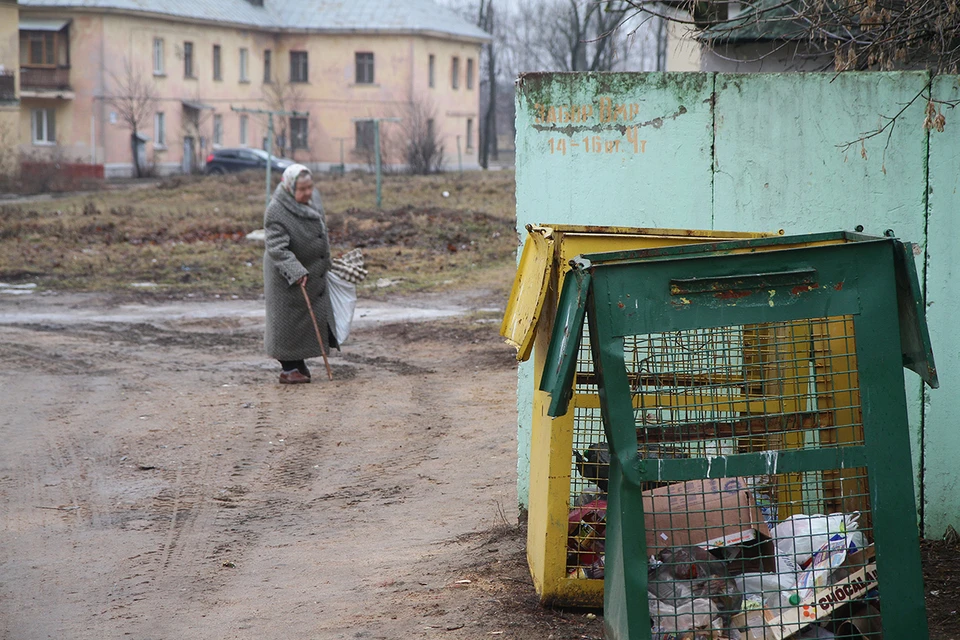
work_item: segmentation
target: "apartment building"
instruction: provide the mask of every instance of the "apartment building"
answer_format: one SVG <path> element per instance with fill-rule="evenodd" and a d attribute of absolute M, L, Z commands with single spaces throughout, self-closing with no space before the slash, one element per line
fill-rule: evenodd
<path fill-rule="evenodd" d="M 19 74 L 14 80 L 20 150 L 33 157 L 56 154 L 75 169 L 83 167 L 108 177 L 134 174 L 136 164 L 164 173 L 199 171 L 208 153 L 219 147 L 267 148 L 269 117 L 256 111 L 285 111 L 274 118 L 274 151 L 321 169 L 339 164 L 365 166 L 373 146 L 373 118 L 410 119 L 412 111 L 428 114 L 426 123 L 443 143 L 448 163 L 456 163 L 458 146 L 464 167 L 476 166 L 479 99 L 479 55 L 486 33 L 428 0 L 166 0 L 149 3 L 133 0 L 0 0 L 0 11 L 18 7 Z M 384 137 L 400 138 L 404 123 L 383 123 Z M 0 57 L 8 45 L 0 29 Z"/>

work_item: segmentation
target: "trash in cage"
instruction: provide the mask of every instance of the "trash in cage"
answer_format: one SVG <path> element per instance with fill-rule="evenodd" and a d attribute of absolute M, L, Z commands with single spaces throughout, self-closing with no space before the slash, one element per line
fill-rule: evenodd
<path fill-rule="evenodd" d="M 571 505 L 574 509 L 598 500 L 605 500 L 607 493 L 601 489 L 597 484 L 587 484 L 581 489 L 579 493 L 572 498 Z"/>
<path fill-rule="evenodd" d="M 571 511 L 568 517 L 568 571 L 571 577 L 602 579 L 603 575 L 604 562 L 603 558 L 606 521 L 606 502 L 602 500 L 595 500 Z"/>
<path fill-rule="evenodd" d="M 842 607 L 854 602 L 873 598 L 878 581 L 873 546 L 847 554 L 841 565 L 830 571 L 823 583 L 812 579 L 810 588 L 799 590 L 791 573 L 781 574 L 774 573 L 745 575 L 735 579 L 744 592 L 744 611 L 734 616 L 730 623 L 731 628 L 743 632 L 748 640 L 785 640 L 789 638 L 834 637 L 809 635 L 807 629 L 822 622 L 834 620 L 842 627 L 852 614 L 843 615 Z M 814 566 L 815 559 L 801 576 L 823 570 Z M 831 543 L 827 542 L 813 557 L 830 550 Z M 869 629 L 870 621 L 860 621 L 863 628 Z M 835 612 L 841 614 L 837 621 L 834 616 Z M 758 600 L 763 605 L 756 607 Z M 875 634 L 870 638 L 880 638 Z"/>
<path fill-rule="evenodd" d="M 852 640 L 878 640 L 882 639 L 881 613 L 874 605 L 867 603 L 859 603 L 850 607 L 850 617 L 838 624 L 837 629 L 837 637 L 848 638 Z"/>
<path fill-rule="evenodd" d="M 530 440 L 527 545 L 527 555 L 534 584 L 542 604 L 599 607 L 603 605 L 603 586 L 590 580 L 571 579 L 571 571 L 578 568 L 567 563 L 568 536 L 567 517 L 569 510 L 607 496 L 607 485 L 598 495 L 600 474 L 596 479 L 585 478 L 579 471 L 575 451 L 586 457 L 592 444 L 606 441 L 600 413 L 595 372 L 587 327 L 578 326 L 570 336 L 578 346 L 576 373 L 568 388 L 574 400 L 563 419 L 547 416 L 547 395 L 538 393 L 528 396 Z M 517 360 L 529 360 L 527 371 L 536 385 L 551 373 L 543 367 L 550 337 L 553 331 L 560 292 L 571 258 L 585 251 L 630 249 L 690 244 L 736 238 L 774 237 L 777 233 L 751 233 L 589 226 L 551 225 L 528 225 L 513 289 L 508 299 L 501 331 L 507 341 L 517 347 Z"/>
<path fill-rule="evenodd" d="M 608 489 L 608 473 L 610 461 L 609 445 L 605 442 L 597 442 L 590 445 L 582 454 L 574 448 L 573 453 L 577 460 L 576 465 L 577 470 L 583 478 L 599 487 L 601 493 L 606 494 Z"/>
<path fill-rule="evenodd" d="M 770 537 L 770 533 L 744 478 L 725 478 L 697 480 L 673 484 L 643 492 L 645 529 L 648 554 L 654 554 L 667 547 L 697 545 L 713 548 L 733 546 Z M 766 555 L 773 555 L 769 549 Z"/>
<path fill-rule="evenodd" d="M 863 534 L 858 530 L 859 511 L 848 514 L 838 513 L 827 515 L 794 515 L 774 527 L 772 533 L 778 554 L 784 557 L 788 565 L 793 565 L 794 569 L 804 569 L 812 562 L 814 554 L 825 547 L 829 542 L 842 540 L 854 551 L 865 547 Z"/>
<path fill-rule="evenodd" d="M 599 488 L 603 496 L 607 493 L 610 458 L 609 445 L 605 442 L 594 442 L 581 453 L 578 449 L 573 449 L 573 455 L 576 461 L 575 466 L 577 471 L 583 479 Z M 662 446 L 653 445 L 639 449 L 638 454 L 641 459 L 675 459 L 687 457 L 682 451 Z M 643 489 L 651 489 L 668 484 L 660 482 L 644 483 Z"/>
<path fill-rule="evenodd" d="M 892 239 L 841 233 L 582 256 L 569 262 L 540 388 L 550 395 L 549 416 L 566 416 L 572 402 L 574 417 L 596 428 L 588 440 L 576 432 L 572 447 L 582 452 L 594 442 L 607 441 L 610 455 L 604 549 L 605 637 L 618 640 L 649 640 L 653 624 L 658 636 L 793 640 L 834 635 L 854 617 L 852 603 L 877 607 L 886 638 L 927 638 L 917 536 L 902 365 L 915 371 L 934 389 L 938 385 L 911 246 Z M 699 547 L 723 564 L 726 571 L 706 570 L 709 580 L 698 582 L 682 575 L 683 562 L 672 569 L 662 563 L 661 550 Z M 729 583 L 740 593 L 739 609 L 722 612 L 717 591 L 730 597 Z M 595 367 L 589 377 L 578 368 L 585 350 L 579 335 L 587 336 Z M 684 452 L 680 458 L 643 456 L 655 446 Z M 569 495 L 574 497 L 585 482 L 573 464 Z M 889 575 L 880 583 L 877 567 Z"/>
<path fill-rule="evenodd" d="M 735 582 L 729 578 L 727 567 L 723 561 L 719 560 L 704 548 L 695 546 L 662 549 L 657 555 L 658 564 L 650 570 L 648 578 L 648 589 L 651 596 L 666 604 L 678 608 L 682 607 L 684 601 L 691 599 L 707 599 L 713 604 L 717 613 L 729 620 L 730 615 L 739 611 L 741 607 L 742 596 Z"/>
<path fill-rule="evenodd" d="M 719 634 L 724 625 L 717 610 L 711 599 L 701 598 L 685 601 L 681 606 L 675 607 L 649 596 L 649 607 L 652 620 L 652 629 L 655 640 L 712 640 L 722 638 Z"/>

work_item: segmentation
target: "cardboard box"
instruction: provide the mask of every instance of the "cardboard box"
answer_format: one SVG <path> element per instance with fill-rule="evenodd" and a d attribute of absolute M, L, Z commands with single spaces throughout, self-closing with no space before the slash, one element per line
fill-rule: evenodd
<path fill-rule="evenodd" d="M 692 545 L 717 548 L 723 546 L 741 545 L 748 542 L 760 543 L 765 539 L 769 541 L 770 532 L 744 478 L 725 478 L 688 481 L 669 485 L 644 492 L 644 505 L 647 551 L 650 556 L 665 548 Z"/>

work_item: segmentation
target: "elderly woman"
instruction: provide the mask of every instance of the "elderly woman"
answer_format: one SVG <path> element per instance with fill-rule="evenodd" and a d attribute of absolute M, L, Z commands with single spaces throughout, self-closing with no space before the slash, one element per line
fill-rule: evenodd
<path fill-rule="evenodd" d="M 264 280 L 266 314 L 265 347 L 267 354 L 280 362 L 282 369 L 279 379 L 280 384 L 308 384 L 312 378 L 304 360 L 322 354 L 301 287 L 305 287 L 315 314 L 321 336 L 325 337 L 324 352 L 338 345 L 331 329 L 332 311 L 327 285 L 326 274 L 332 263 L 324 214 L 318 193 L 314 189 L 311 173 L 304 165 L 293 164 L 284 171 L 282 179 L 265 211 L 264 220 L 265 233 Z"/>

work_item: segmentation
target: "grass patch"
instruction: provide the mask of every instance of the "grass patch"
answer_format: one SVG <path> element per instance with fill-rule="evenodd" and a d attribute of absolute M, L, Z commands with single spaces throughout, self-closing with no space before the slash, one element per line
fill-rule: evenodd
<path fill-rule="evenodd" d="M 151 290 L 168 295 L 191 293 L 255 296 L 262 292 L 262 245 L 245 241 L 246 234 L 263 226 L 264 190 L 261 174 L 240 174 L 204 178 L 176 176 L 148 189 L 105 191 L 83 196 L 70 196 L 51 201 L 0 205 L 0 282 L 36 282 L 41 288 L 88 291 L 128 290 L 134 283 L 151 283 Z M 474 286 L 508 287 L 516 252 L 514 178 L 511 171 L 423 176 L 386 176 L 383 186 L 383 211 L 375 208 L 375 181 L 371 175 L 355 174 L 339 178 L 320 176 L 318 182 L 327 214 L 330 237 L 335 253 L 361 246 L 366 256 L 370 274 L 364 296 Z M 395 283 L 388 287 L 376 287 L 387 281 Z"/>

